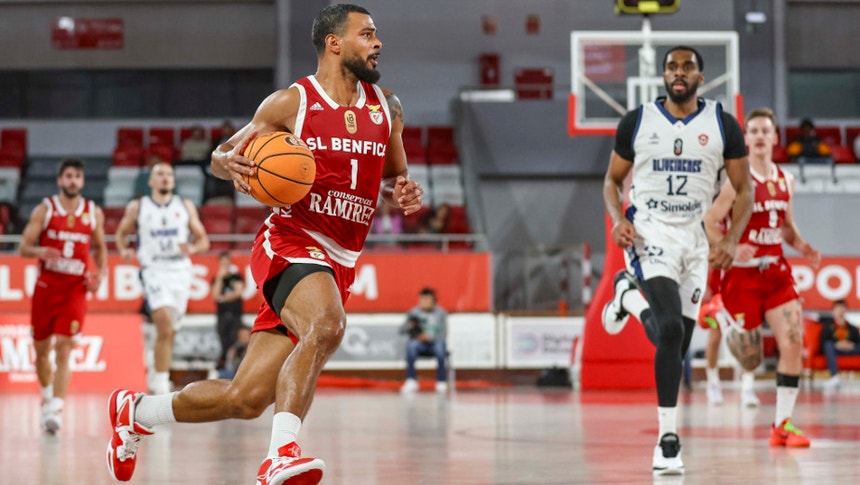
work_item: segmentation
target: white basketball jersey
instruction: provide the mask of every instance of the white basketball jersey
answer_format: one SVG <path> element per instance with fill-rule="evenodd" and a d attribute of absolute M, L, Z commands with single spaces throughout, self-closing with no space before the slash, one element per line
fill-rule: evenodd
<path fill-rule="evenodd" d="M 724 166 L 724 154 L 725 140 L 717 103 L 706 99 L 699 111 L 682 120 L 677 120 L 657 101 L 644 104 L 641 111 L 641 116 L 633 138 L 633 147 L 635 155 L 630 200 L 637 211 L 644 211 L 655 220 L 672 224 L 699 223 L 704 213 L 710 206 L 719 188 L 718 184 L 721 170 Z"/>
<path fill-rule="evenodd" d="M 190 258 L 180 251 L 180 244 L 189 242 L 190 233 L 189 226 L 189 215 L 181 197 L 174 195 L 165 206 L 159 205 L 148 196 L 141 196 L 137 223 L 138 227 L 137 256 L 141 266 L 145 268 L 150 266 L 162 269 L 190 269 L 191 265 Z"/>

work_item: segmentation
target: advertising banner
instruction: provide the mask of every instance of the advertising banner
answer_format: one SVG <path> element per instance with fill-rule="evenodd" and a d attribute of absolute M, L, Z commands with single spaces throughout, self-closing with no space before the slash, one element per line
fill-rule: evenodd
<path fill-rule="evenodd" d="M 143 343 L 140 317 L 135 315 L 92 314 L 87 316 L 82 332 L 69 360 L 72 374 L 69 392 L 109 392 L 119 387 L 134 389 L 146 389 L 144 364 Z M 34 364 L 35 356 L 32 345 L 29 314 L 23 313 L 0 313 L 0 393 L 11 392 L 39 392 L 39 387 Z"/>
<path fill-rule="evenodd" d="M 860 309 L 860 287 L 857 282 L 860 278 L 860 257 L 823 257 L 818 269 L 811 267 L 806 259 L 801 257 L 791 257 L 787 259 L 792 266 L 792 270 L 798 292 L 801 298 L 804 311 L 831 310 L 833 300 L 845 299 L 849 309 Z"/>
<path fill-rule="evenodd" d="M 406 311 L 417 304 L 418 294 L 422 287 L 429 286 L 436 290 L 440 304 L 450 312 L 485 312 L 491 309 L 491 276 L 490 257 L 488 253 L 455 253 L 379 254 L 369 253 L 361 257 L 356 268 L 356 278 L 346 309 L 350 312 L 397 312 Z M 110 255 L 108 275 L 99 291 L 90 297 L 89 312 L 136 312 L 142 307 L 142 289 L 137 265 L 122 262 L 118 255 Z M 0 313 L 30 312 L 30 299 L 38 273 L 37 261 L 13 255 L 0 255 Z M 211 297 L 211 282 L 217 270 L 217 256 L 213 255 L 193 256 L 193 274 L 188 313 L 214 313 L 215 305 Z M 233 255 L 233 262 L 246 281 L 243 310 L 247 313 L 256 313 L 262 300 L 251 275 L 248 255 Z"/>
<path fill-rule="evenodd" d="M 571 362 L 571 354 L 574 338 L 582 335 L 584 326 L 584 317 L 508 317 L 505 322 L 507 330 L 506 355 L 505 367 L 512 368 L 542 368 L 552 366 L 569 367 Z"/>

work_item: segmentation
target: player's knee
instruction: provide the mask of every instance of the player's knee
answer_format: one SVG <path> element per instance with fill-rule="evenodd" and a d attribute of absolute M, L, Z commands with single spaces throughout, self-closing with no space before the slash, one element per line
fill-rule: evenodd
<path fill-rule="evenodd" d="M 304 342 L 313 346 L 324 352 L 334 352 L 339 345 L 343 337 L 345 328 L 345 315 L 341 312 L 327 312 L 326 314 L 318 318 L 311 324 L 307 335 L 302 338 Z"/>
<path fill-rule="evenodd" d="M 752 371 L 756 369 L 760 365 L 762 361 L 762 357 L 761 352 L 757 352 L 745 355 L 738 359 L 739 363 L 744 370 L 748 371 Z"/>
<path fill-rule="evenodd" d="M 274 395 L 270 390 L 259 388 L 249 389 L 244 389 L 232 385 L 228 388 L 226 397 L 227 401 L 230 405 L 230 416 L 236 419 L 255 419 L 262 415 L 265 411 L 274 401 Z"/>
<path fill-rule="evenodd" d="M 683 343 L 685 332 L 682 318 L 680 317 L 673 317 L 663 318 L 659 325 L 659 340 L 662 345 L 679 346 Z"/>

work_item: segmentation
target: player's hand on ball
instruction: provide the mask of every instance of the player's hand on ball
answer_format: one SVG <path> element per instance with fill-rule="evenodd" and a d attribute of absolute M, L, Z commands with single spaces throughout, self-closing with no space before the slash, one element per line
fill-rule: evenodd
<path fill-rule="evenodd" d="M 409 215 L 416 212 L 421 209 L 423 201 L 423 190 L 417 182 L 412 180 L 408 180 L 402 176 L 398 176 L 395 182 L 393 197 L 398 204 L 398 206 L 404 210 L 404 215 Z"/>
<path fill-rule="evenodd" d="M 243 155 L 248 145 L 256 138 L 257 132 L 254 131 L 228 153 L 225 158 L 226 169 L 230 172 L 236 190 L 245 194 L 250 194 L 250 186 L 245 179 L 255 174 L 254 170 L 255 162 Z"/>

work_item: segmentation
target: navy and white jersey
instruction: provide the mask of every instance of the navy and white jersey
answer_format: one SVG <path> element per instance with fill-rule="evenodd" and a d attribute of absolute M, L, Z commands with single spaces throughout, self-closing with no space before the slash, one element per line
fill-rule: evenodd
<path fill-rule="evenodd" d="M 655 220 L 669 224 L 698 224 L 717 194 L 725 160 L 746 157 L 746 149 L 740 124 L 729 114 L 724 113 L 720 104 L 714 101 L 699 99 L 697 111 L 683 119 L 674 118 L 664 107 L 665 96 L 655 101 L 641 105 L 638 109 L 627 113 L 620 122 L 616 133 L 615 152 L 623 158 L 633 162 L 633 176 L 630 197 L 631 204 L 637 212 L 642 211 Z"/>
<path fill-rule="evenodd" d="M 152 267 L 174 270 L 186 268 L 190 269 L 191 265 L 190 258 L 180 250 L 180 244 L 189 242 L 190 235 L 188 211 L 181 197 L 175 195 L 164 205 L 159 205 L 149 196 L 140 197 L 139 209 L 137 221 L 137 256 L 142 268 Z"/>

